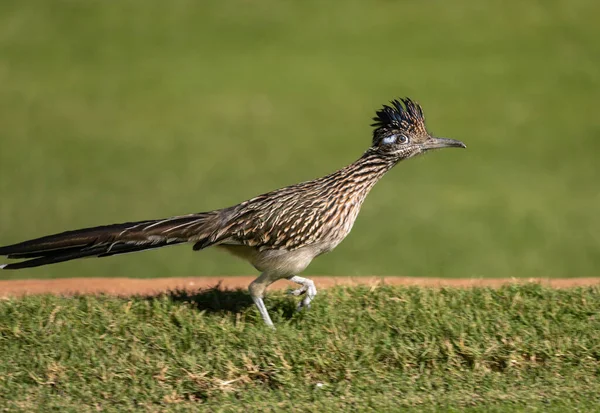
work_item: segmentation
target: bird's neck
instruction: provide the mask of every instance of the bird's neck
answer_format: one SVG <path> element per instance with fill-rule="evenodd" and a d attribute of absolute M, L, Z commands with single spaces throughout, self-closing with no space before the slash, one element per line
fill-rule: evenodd
<path fill-rule="evenodd" d="M 369 150 L 353 163 L 322 179 L 335 182 L 336 192 L 341 196 L 350 198 L 360 204 L 365 198 L 374 185 L 397 163 L 396 160 L 382 156 Z"/>

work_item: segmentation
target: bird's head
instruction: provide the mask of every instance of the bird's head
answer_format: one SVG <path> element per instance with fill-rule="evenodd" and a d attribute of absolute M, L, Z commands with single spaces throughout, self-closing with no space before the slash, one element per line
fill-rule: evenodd
<path fill-rule="evenodd" d="M 376 112 L 372 126 L 376 127 L 373 132 L 373 143 L 369 150 L 396 162 L 436 149 L 454 147 L 467 148 L 463 142 L 453 139 L 433 137 L 426 129 L 423 112 L 419 104 L 407 98 L 397 100 L 393 100 L 390 106 L 384 105 L 382 109 Z"/>

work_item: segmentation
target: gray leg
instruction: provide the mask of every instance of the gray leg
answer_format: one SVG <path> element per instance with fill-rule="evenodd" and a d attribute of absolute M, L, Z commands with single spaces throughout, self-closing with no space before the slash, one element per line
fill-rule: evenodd
<path fill-rule="evenodd" d="M 311 302 L 317 294 L 316 286 L 312 280 L 305 278 L 297 276 L 293 276 L 287 279 L 303 286 L 298 289 L 291 291 L 292 295 L 299 296 L 305 293 L 307 293 L 303 300 L 299 302 L 298 306 L 298 310 L 300 310 L 304 307 L 308 309 L 310 308 L 310 304 Z"/>
<path fill-rule="evenodd" d="M 252 298 L 260 314 L 267 326 L 274 328 L 274 325 L 269 315 L 263 300 L 263 295 L 266 287 L 272 283 L 270 279 L 268 274 L 264 273 L 255 280 L 249 285 L 249 291 Z"/>
<path fill-rule="evenodd" d="M 252 297 L 252 298 L 260 313 L 263 319 L 267 326 L 274 328 L 274 325 L 269 315 L 265 305 L 262 298 L 260 297 Z"/>

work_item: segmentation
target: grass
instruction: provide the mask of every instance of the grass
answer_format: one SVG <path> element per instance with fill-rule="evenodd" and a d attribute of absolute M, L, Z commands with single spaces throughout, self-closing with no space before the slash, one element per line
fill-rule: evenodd
<path fill-rule="evenodd" d="M 469 150 L 441 152 L 400 165 L 376 187 L 368 199 L 349 239 L 333 253 L 318 259 L 308 270 L 313 274 L 346 275 L 399 275 L 457 277 L 554 277 L 595 276 L 600 265 L 600 227 L 597 156 L 600 146 L 600 118 L 596 115 L 600 92 L 599 3 L 591 0 L 545 1 L 432 2 L 349 1 L 325 4 L 317 1 L 230 2 L 175 0 L 167 6 L 161 1 L 5 1 L 0 3 L 0 245 L 79 227 L 181 214 L 227 206 L 272 189 L 323 175 L 356 159 L 370 143 L 370 118 L 377 107 L 394 97 L 408 95 L 423 103 L 432 133 L 465 140 Z M 5 277 L 118 276 L 135 277 L 248 274 L 249 266 L 212 250 L 193 255 L 189 249 L 177 248 L 147 254 L 65 264 L 1 276 Z"/>
<path fill-rule="evenodd" d="M 82 296 L 70 298 L 38 296 L 0 301 L 0 406 L 9 410 L 110 411 L 190 411 L 202 408 L 212 411 L 272 410 L 325 411 L 356 409 L 432 411 L 533 411 L 594 410 L 600 402 L 600 291 L 599 287 L 555 290 L 531 284 L 493 289 L 429 289 L 410 287 L 336 288 L 322 292 L 310 313 L 295 313 L 293 299 L 276 293 L 266 300 L 278 329 L 274 332 L 265 327 L 244 292 L 212 289 L 194 294 L 176 292 L 160 297 L 125 298 Z"/>

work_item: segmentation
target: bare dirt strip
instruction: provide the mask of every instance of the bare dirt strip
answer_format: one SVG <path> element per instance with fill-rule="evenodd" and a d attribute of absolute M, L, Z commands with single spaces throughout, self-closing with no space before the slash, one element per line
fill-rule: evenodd
<path fill-rule="evenodd" d="M 121 296 L 142 295 L 152 295 L 171 290 L 178 290 L 182 289 L 196 291 L 200 289 L 214 287 L 218 285 L 223 289 L 246 288 L 255 277 L 245 276 L 237 277 L 198 277 L 176 278 L 140 279 L 126 278 L 75 278 L 40 280 L 31 279 L 25 280 L 0 280 L 0 297 L 20 296 L 31 294 L 42 294 L 47 293 L 64 295 L 79 294 L 98 294 L 102 293 Z M 454 279 L 399 277 L 390 276 L 384 277 L 336 277 L 317 276 L 312 277 L 318 288 L 326 288 L 339 285 L 348 286 L 365 285 L 369 286 L 386 285 L 420 286 L 433 287 L 458 287 L 462 288 L 475 287 L 498 287 L 505 284 L 514 283 L 528 283 L 533 282 L 555 288 L 600 285 L 600 278 L 581 278 L 559 279 L 540 278 L 518 279 Z M 269 289 L 287 289 L 296 285 L 284 279 L 272 285 Z"/>

